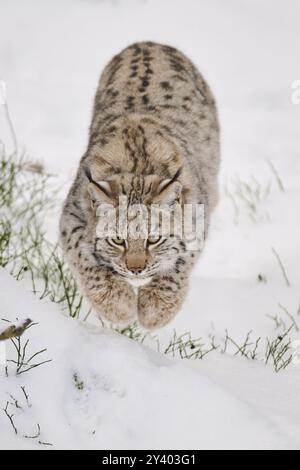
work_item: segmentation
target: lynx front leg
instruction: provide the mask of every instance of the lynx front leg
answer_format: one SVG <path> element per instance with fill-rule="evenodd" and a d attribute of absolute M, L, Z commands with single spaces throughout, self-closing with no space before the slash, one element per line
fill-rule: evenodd
<path fill-rule="evenodd" d="M 188 288 L 188 274 L 172 272 L 165 275 L 156 277 L 146 286 L 140 289 L 138 303 L 138 317 L 141 324 L 148 329 L 153 329 L 162 327 L 171 321 L 179 310 L 186 296 Z"/>
<path fill-rule="evenodd" d="M 95 243 L 92 236 L 88 231 L 84 231 L 84 226 L 73 227 L 70 223 L 68 229 L 62 229 L 62 245 L 67 259 L 81 286 L 84 295 L 88 298 L 100 317 L 102 317 L 116 324 L 127 324 L 137 318 L 137 297 L 131 286 L 103 263 L 95 251 Z"/>
<path fill-rule="evenodd" d="M 137 296 L 129 284 L 115 275 L 97 270 L 95 273 L 91 274 L 89 280 L 83 287 L 86 295 L 99 315 L 100 316 L 116 324 L 128 324 L 136 318 L 137 314 Z"/>

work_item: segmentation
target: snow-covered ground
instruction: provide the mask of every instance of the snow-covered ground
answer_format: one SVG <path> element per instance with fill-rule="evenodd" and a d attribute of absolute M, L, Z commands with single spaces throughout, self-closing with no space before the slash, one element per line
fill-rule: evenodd
<path fill-rule="evenodd" d="M 0 395 L 1 405 L 10 402 L 9 413 L 13 414 L 18 436 L 14 436 L 4 415 L 0 415 L 1 448 L 30 448 L 39 446 L 38 439 L 29 439 L 22 436 L 34 436 L 39 423 L 41 431 L 40 441 L 52 444 L 57 448 L 140 449 L 236 448 L 240 449 L 290 447 L 297 443 L 297 428 L 300 419 L 297 403 L 290 391 L 297 383 L 292 372 L 276 377 L 269 371 L 253 365 L 245 367 L 245 363 L 223 357 L 214 359 L 206 364 L 197 364 L 194 371 L 188 364 L 172 361 L 128 339 L 102 329 L 89 328 L 63 316 L 53 305 L 41 302 L 1 270 L 1 300 L 0 316 L 13 319 L 18 313 L 40 323 L 24 334 L 30 338 L 28 356 L 47 347 L 40 359 L 53 361 L 20 376 L 2 379 L 5 385 L 1 386 Z M 30 407 L 26 403 L 22 390 L 24 386 L 29 399 Z M 75 387 L 74 373 L 82 387 Z M 259 391 L 251 382 L 259 380 Z M 236 374 L 240 375 L 242 386 L 236 379 Z M 18 401 L 19 409 L 14 406 L 14 399 Z M 225 369 L 229 373 L 224 384 Z"/>
<path fill-rule="evenodd" d="M 6 81 L 10 108 L 19 142 L 33 159 L 42 160 L 48 170 L 69 183 L 86 145 L 92 99 L 100 71 L 112 55 L 133 41 L 148 39 L 172 44 L 184 50 L 201 69 L 213 88 L 219 106 L 222 131 L 222 198 L 213 220 L 211 234 L 204 254 L 195 272 L 188 300 L 179 316 L 158 334 L 161 343 L 167 342 L 175 328 L 178 334 L 189 332 L 195 337 L 202 336 L 206 344 L 213 335 L 219 345 L 227 332 L 241 345 L 250 329 L 254 343 L 258 337 L 273 339 L 294 324 L 293 339 L 300 339 L 300 262 L 298 209 L 300 202 L 300 105 L 292 104 L 292 83 L 300 78 L 299 57 L 299 1 L 249 0 L 143 0 L 56 0 L 45 2 L 34 0 L 0 0 L 0 77 Z M 37 300 L 24 287 L 0 271 L 0 319 L 31 318 L 40 324 L 27 331 L 32 350 L 49 349 L 42 357 L 54 360 L 17 378 L 1 378 L 0 409 L 15 396 L 23 408 L 12 411 L 20 434 L 16 437 L 5 413 L 0 413 L 0 448 L 38 447 L 37 439 L 25 439 L 22 435 L 34 435 L 39 422 L 43 442 L 51 442 L 58 448 L 299 448 L 300 411 L 299 407 L 300 365 L 293 365 L 278 374 L 269 366 L 218 350 L 207 355 L 203 361 L 172 360 L 114 333 L 80 324 L 60 315 L 57 307 Z M 0 112 L 0 137 L 9 149 L 10 142 L 4 116 Z M 23 384 L 29 393 L 30 409 L 24 401 Z M 83 391 L 75 387 L 74 373 L 83 384 Z M 49 221 L 53 238 L 57 219 Z M 284 277 L 276 252 L 284 266 L 289 282 Z"/>

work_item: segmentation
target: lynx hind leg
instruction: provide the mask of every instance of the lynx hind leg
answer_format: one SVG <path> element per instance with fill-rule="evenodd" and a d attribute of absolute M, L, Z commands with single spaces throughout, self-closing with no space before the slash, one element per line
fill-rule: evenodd
<path fill-rule="evenodd" d="M 127 282 L 107 275 L 101 276 L 97 272 L 96 275 L 91 279 L 83 287 L 85 294 L 89 299 L 99 316 L 115 324 L 123 325 L 127 325 L 135 320 L 137 316 L 137 297 L 134 291 Z"/>

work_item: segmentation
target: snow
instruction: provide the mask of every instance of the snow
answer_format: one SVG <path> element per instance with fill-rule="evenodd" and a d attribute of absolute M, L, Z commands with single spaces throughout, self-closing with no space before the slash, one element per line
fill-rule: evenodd
<path fill-rule="evenodd" d="M 5 80 L 9 105 L 20 147 L 25 146 L 29 155 L 44 162 L 48 171 L 56 174 L 69 184 L 86 145 L 92 101 L 100 71 L 112 55 L 135 40 L 148 39 L 173 44 L 186 52 L 201 69 L 211 85 L 219 106 L 222 135 L 222 198 L 213 219 L 209 241 L 195 272 L 187 301 L 177 318 L 158 334 L 161 343 L 168 342 L 174 329 L 180 334 L 189 330 L 194 337 L 223 339 L 226 329 L 237 342 L 243 342 L 250 329 L 254 338 L 274 338 L 281 332 L 270 317 L 280 316 L 288 328 L 292 323 L 279 304 L 290 312 L 299 326 L 300 277 L 299 260 L 300 146 L 300 106 L 292 103 L 293 83 L 300 78 L 298 58 L 300 5 L 296 0 L 290 0 L 288 9 L 280 0 L 226 0 L 201 0 L 143 0 L 56 0 L 45 2 L 34 0 L 0 0 L 0 78 Z M 279 374 L 263 364 L 215 351 L 200 361 L 172 360 L 148 348 L 109 331 L 78 323 L 62 315 L 56 306 L 38 300 L 20 284 L 0 271 L 0 317 L 13 321 L 29 317 L 40 323 L 27 332 L 33 352 L 47 347 L 45 358 L 53 361 L 16 378 L 1 377 L 0 408 L 4 408 L 10 393 L 22 400 L 21 386 L 26 385 L 33 406 L 14 411 L 21 434 L 33 435 L 39 422 L 42 440 L 55 444 L 55 448 L 294 448 L 300 448 L 299 365 L 293 365 Z M 271 191 L 251 208 L 235 195 L 238 213 L 225 191 L 235 194 L 241 181 L 251 181 L 254 175 L 263 193 L 271 182 Z M 0 448 L 39 448 L 37 441 L 15 436 L 6 416 L 0 412 Z M 0 137 L 8 148 L 12 145 L 3 112 L 0 107 Z M 273 249 L 278 253 L 284 265 L 291 285 L 287 286 Z M 274 165 L 284 185 L 282 192 L 268 161 Z M 78 390 L 74 384 L 74 372 L 84 383 L 84 390 Z M 52 233 L 58 223 L 56 219 L 47 221 Z M 257 282 L 260 274 L 268 282 Z M 292 338 L 299 339 L 299 332 L 295 331 Z"/>
<path fill-rule="evenodd" d="M 272 407 L 265 406 L 266 395 L 273 394 L 273 381 L 283 392 L 289 379 L 293 387 L 296 383 L 294 374 L 283 376 L 276 381 L 270 372 L 259 367 L 249 367 L 246 375 L 243 362 L 229 361 L 226 357 L 215 359 L 211 362 L 198 364 L 194 370 L 186 364 L 171 360 L 131 340 L 106 330 L 90 328 L 62 315 L 54 305 L 40 301 L 2 270 L 0 274 L 1 284 L 0 291 L 1 299 L 0 316 L 13 321 L 17 315 L 28 316 L 39 324 L 26 333 L 30 340 L 31 353 L 47 347 L 45 357 L 53 361 L 17 377 L 6 378 L 3 369 L 0 399 L 3 404 L 13 395 L 24 409 L 14 411 L 14 420 L 19 433 L 17 437 L 8 432 L 5 414 L 0 414 L 1 448 L 36 448 L 40 445 L 21 435 L 35 435 L 37 422 L 41 428 L 41 439 L 59 448 L 77 449 L 82 448 L 110 449 L 153 448 L 182 449 L 199 448 L 204 449 L 223 448 L 241 449 L 291 447 L 294 440 L 292 431 L 299 423 L 291 411 L 292 405 L 286 406 L 286 396 L 279 393 L 277 404 L 290 415 L 288 420 L 275 421 L 281 411 L 276 407 L 274 418 Z M 32 408 L 26 408 L 19 395 L 22 385 L 26 390 Z M 232 381 L 238 382 L 236 387 L 223 385 L 225 369 L 229 372 Z M 73 379 L 74 372 L 83 383 L 83 390 L 76 389 Z M 251 385 L 251 380 L 258 373 L 261 380 L 260 387 Z M 236 380 L 237 374 L 242 374 L 251 390 L 247 390 L 246 384 Z"/>

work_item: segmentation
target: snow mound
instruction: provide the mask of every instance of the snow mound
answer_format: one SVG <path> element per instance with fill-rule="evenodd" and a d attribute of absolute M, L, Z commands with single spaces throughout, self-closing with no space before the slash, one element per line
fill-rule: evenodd
<path fill-rule="evenodd" d="M 272 422 L 257 409 L 211 381 L 201 363 L 197 363 L 197 370 L 193 370 L 186 362 L 173 361 L 135 342 L 110 331 L 87 326 L 62 315 L 53 304 L 38 299 L 2 270 L 0 274 L 0 290 L 1 300 L 0 317 L 11 321 L 29 317 L 38 324 L 26 331 L 22 342 L 29 338 L 30 354 L 47 347 L 44 357 L 53 361 L 18 376 L 6 377 L 2 369 L 0 400 L 3 409 L 8 401 L 18 432 L 16 436 L 4 412 L 0 416 L 1 448 L 32 448 L 50 443 L 56 448 L 130 449 L 135 448 L 202 449 L 225 448 L 276 448 L 281 445 L 287 445 L 287 435 L 275 429 Z M 20 388 L 24 386 L 31 406 L 25 407 Z M 39 439 L 27 439 L 35 434 L 38 424 L 41 430 Z M 11 394 L 21 407 L 14 409 Z M 217 370 L 223 367 L 218 362 L 212 366 Z M 8 348 L 8 358 L 14 353 Z"/>

